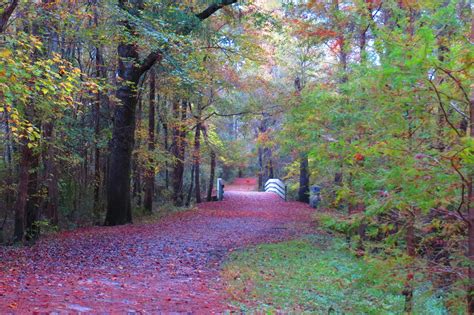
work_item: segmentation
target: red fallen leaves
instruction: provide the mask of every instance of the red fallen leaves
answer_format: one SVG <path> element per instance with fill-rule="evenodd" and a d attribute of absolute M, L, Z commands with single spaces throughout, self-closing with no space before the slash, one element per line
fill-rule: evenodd
<path fill-rule="evenodd" d="M 244 179 L 226 187 L 225 200 L 221 202 L 202 203 L 198 210 L 179 213 L 165 218 L 157 223 L 114 227 L 93 227 L 60 233 L 29 248 L 0 247 L 0 313 L 18 313 L 49 312 L 74 313 L 82 310 L 90 313 L 159 312 L 189 312 L 212 313 L 233 309 L 226 302 L 226 297 L 219 275 L 219 266 L 228 253 L 235 249 L 258 243 L 282 241 L 311 231 L 310 222 L 311 209 L 304 204 L 293 202 L 285 202 L 272 193 L 260 193 L 241 190 L 251 190 L 256 184 L 256 179 Z M 233 187 L 238 191 L 228 191 Z"/>

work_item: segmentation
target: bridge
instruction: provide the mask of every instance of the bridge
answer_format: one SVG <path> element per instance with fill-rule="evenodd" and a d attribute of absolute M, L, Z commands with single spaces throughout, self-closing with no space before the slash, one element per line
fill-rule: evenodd
<path fill-rule="evenodd" d="M 222 178 L 218 178 L 216 188 L 217 200 L 224 200 L 224 191 L 258 191 L 258 183 L 256 178 L 239 178 L 235 179 L 232 183 L 226 186 Z M 264 185 L 264 192 L 273 193 L 277 195 L 282 199 L 286 201 L 287 199 L 287 187 L 284 182 L 279 179 L 268 179 Z"/>

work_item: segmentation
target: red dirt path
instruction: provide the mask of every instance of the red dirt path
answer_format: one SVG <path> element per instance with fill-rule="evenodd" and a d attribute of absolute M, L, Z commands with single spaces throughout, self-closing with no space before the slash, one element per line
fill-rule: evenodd
<path fill-rule="evenodd" d="M 260 243 L 282 241 L 309 232 L 311 209 L 302 203 L 282 201 L 276 194 L 248 191 L 255 187 L 255 180 L 240 179 L 225 188 L 225 200 L 221 202 L 203 203 L 195 210 L 169 216 L 154 224 L 130 225 L 115 227 L 95 227 L 60 233 L 50 238 L 39 241 L 35 246 L 22 248 L 6 247 L 0 248 L 0 314 L 20 314 L 37 312 L 86 313 L 123 313 L 190 312 L 202 314 L 221 312 L 233 309 L 227 303 L 222 281 L 219 277 L 220 266 L 228 253 L 234 249 Z"/>

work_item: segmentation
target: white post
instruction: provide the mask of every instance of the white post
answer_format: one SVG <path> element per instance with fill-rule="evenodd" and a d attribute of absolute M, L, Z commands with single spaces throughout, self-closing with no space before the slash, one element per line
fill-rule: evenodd
<path fill-rule="evenodd" d="M 224 187 L 222 178 L 218 178 L 217 181 L 217 197 L 218 201 L 219 201 L 223 200 L 224 192 Z"/>

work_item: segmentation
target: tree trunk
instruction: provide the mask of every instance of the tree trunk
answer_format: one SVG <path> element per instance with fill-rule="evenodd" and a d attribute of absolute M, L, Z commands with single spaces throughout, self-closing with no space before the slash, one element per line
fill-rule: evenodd
<path fill-rule="evenodd" d="M 264 186 L 263 179 L 264 174 L 263 159 L 263 150 L 260 146 L 258 149 L 258 164 L 259 168 L 258 177 L 258 186 L 259 190 L 263 190 Z"/>
<path fill-rule="evenodd" d="M 300 202 L 309 203 L 309 181 L 308 158 L 307 154 L 303 154 L 300 158 L 300 171 L 299 182 L 298 199 Z"/>
<path fill-rule="evenodd" d="M 37 223 L 40 219 L 40 211 L 41 197 L 39 193 L 38 168 L 39 170 L 39 158 L 38 154 L 33 153 L 31 156 L 30 172 L 27 191 L 26 218 L 25 235 L 26 241 L 35 241 L 39 237 L 40 231 L 39 227 Z"/>
<path fill-rule="evenodd" d="M 13 237 L 14 242 L 21 242 L 24 240 L 25 232 L 25 220 L 26 208 L 28 196 L 28 190 L 29 174 L 31 166 L 32 154 L 32 150 L 28 146 L 29 143 L 26 137 L 22 142 L 20 154 L 19 173 L 19 181 L 17 190 L 18 192 L 15 204 L 15 216 L 14 239 Z"/>
<path fill-rule="evenodd" d="M 4 162 L 6 166 L 6 176 L 0 182 L 5 188 L 3 197 L 5 201 L 5 209 L 15 209 L 14 205 L 15 197 L 15 191 L 13 188 L 14 177 L 13 172 L 15 166 L 13 164 L 13 152 L 11 135 L 10 130 L 10 125 L 9 121 L 10 117 L 8 111 L 4 109 L 4 124 L 5 128 L 4 132 L 5 140 L 4 139 L 5 147 Z M 8 211 L 5 211 L 5 215 L 1 226 L 0 227 L 0 244 L 3 244 L 4 240 L 3 232 L 9 213 Z"/>
<path fill-rule="evenodd" d="M 102 169 L 101 152 L 99 144 L 101 129 L 100 125 L 101 123 L 101 109 L 103 102 L 105 105 L 109 97 L 101 91 L 97 90 L 93 111 L 94 115 L 94 192 L 93 215 L 96 226 L 99 225 L 101 221 L 101 214 L 103 210 L 103 204 L 101 196 L 103 178 L 101 171 Z M 102 49 L 96 46 L 95 67 L 95 78 L 107 80 L 107 75 L 101 50 Z M 95 26 L 98 26 L 99 22 L 98 23 L 99 13 L 96 8 L 94 11 L 94 20 Z"/>
<path fill-rule="evenodd" d="M 117 73 L 119 78 L 116 96 L 120 103 L 116 105 L 114 116 L 113 134 L 110 144 L 109 169 L 107 183 L 107 212 L 105 221 L 105 225 L 118 225 L 132 222 L 130 182 L 132 153 L 134 145 L 135 123 L 136 118 L 135 113 L 137 102 L 137 85 L 141 74 L 137 66 L 139 61 L 138 48 L 135 44 L 125 43 L 121 43 L 118 47 L 119 60 Z"/>
<path fill-rule="evenodd" d="M 185 204 L 186 207 L 190 207 L 189 206 L 191 202 L 192 194 L 194 186 L 194 182 L 195 166 L 193 165 L 191 169 L 190 183 L 188 192 Z"/>
<path fill-rule="evenodd" d="M 272 149 L 270 148 L 265 148 L 264 150 L 265 170 L 264 182 L 271 178 L 274 178 L 273 162 L 272 155 Z"/>
<path fill-rule="evenodd" d="M 471 169 L 468 175 L 467 195 L 468 221 L 468 246 L 469 270 L 469 282 L 467 291 L 468 311 L 469 314 L 474 314 L 474 169 Z M 470 97 L 470 137 L 474 140 L 474 90 L 472 89 Z M 472 23 L 471 34 L 471 41 L 474 40 L 474 19 Z"/>
<path fill-rule="evenodd" d="M 210 176 L 208 189 L 207 194 L 207 200 L 208 202 L 212 201 L 212 193 L 215 177 L 216 160 L 216 156 L 215 152 L 211 149 L 210 158 Z"/>
<path fill-rule="evenodd" d="M 201 199 L 200 178 L 200 144 L 201 128 L 201 124 L 199 121 L 196 126 L 195 136 L 194 143 L 194 175 L 195 185 L 196 203 L 201 203 Z"/>
<path fill-rule="evenodd" d="M 150 156 L 149 160 L 149 164 L 145 172 L 145 185 L 144 208 L 148 213 L 152 213 L 153 200 L 154 196 L 155 186 L 155 174 L 154 161 L 153 156 L 155 148 L 155 86 L 156 82 L 155 77 L 155 73 L 152 69 L 150 72 L 149 85 L 149 104 L 148 127 L 148 149 Z"/>
<path fill-rule="evenodd" d="M 162 125 L 163 127 L 164 147 L 165 151 L 168 152 L 169 152 L 169 134 L 168 123 L 165 121 L 164 120 Z M 169 168 L 168 161 L 165 161 L 165 185 L 166 189 L 169 189 Z"/>
<path fill-rule="evenodd" d="M 0 33 L 3 33 L 5 30 L 8 24 L 8 22 L 10 18 L 13 13 L 19 2 L 18 0 L 11 0 L 10 4 L 5 8 L 4 7 L 2 12 L 0 15 Z"/>
<path fill-rule="evenodd" d="M 143 172 L 142 166 L 139 162 L 139 150 L 134 150 L 132 157 L 132 183 L 133 181 L 132 199 L 135 200 L 137 207 L 141 207 L 143 194 L 142 193 L 143 186 L 142 185 L 142 170 Z M 136 113 L 136 129 L 139 130 L 141 129 L 142 121 L 142 101 L 139 94 L 137 95 L 138 99 L 137 101 L 138 107 Z M 134 145 L 137 147 L 135 148 L 140 149 L 141 145 L 140 141 Z"/>
<path fill-rule="evenodd" d="M 187 105 L 186 101 L 181 101 L 181 108 L 178 101 L 173 102 L 173 113 L 175 121 L 173 125 L 173 145 L 173 155 L 175 159 L 173 169 L 173 176 L 172 180 L 173 186 L 173 200 L 176 206 L 183 206 L 183 182 L 184 168 L 185 146 L 185 137 L 184 120 L 186 119 Z"/>
<path fill-rule="evenodd" d="M 415 209 L 410 210 L 412 211 L 408 211 L 407 215 L 406 232 L 406 240 L 407 254 L 411 257 L 415 257 L 416 255 L 415 226 L 414 228 L 415 220 Z"/>
<path fill-rule="evenodd" d="M 43 132 L 46 144 L 46 150 L 45 155 L 44 162 L 46 186 L 48 194 L 44 208 L 46 216 L 51 224 L 56 225 L 58 224 L 58 212 L 59 196 L 58 179 L 59 175 L 55 159 L 56 155 L 55 147 L 53 143 L 54 137 L 53 123 L 49 122 L 44 125 L 44 132 Z"/>

